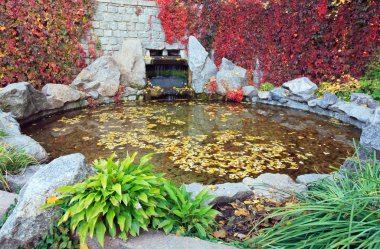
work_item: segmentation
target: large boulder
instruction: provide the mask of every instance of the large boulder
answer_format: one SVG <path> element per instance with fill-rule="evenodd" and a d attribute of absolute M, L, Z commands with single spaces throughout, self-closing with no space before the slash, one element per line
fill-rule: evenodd
<path fill-rule="evenodd" d="M 32 115 L 48 108 L 47 101 L 45 95 L 39 91 L 35 89 L 32 85 L 27 82 L 21 82 L 17 83 L 11 84 L 0 90 L 0 109 L 6 112 L 10 112 L 18 119 L 24 119 Z"/>
<path fill-rule="evenodd" d="M 340 106 L 340 110 L 344 112 L 351 117 L 352 117 L 364 123 L 366 123 L 370 121 L 373 116 L 373 114 L 374 110 L 367 107 L 358 105 L 354 103 L 347 103 Z"/>
<path fill-rule="evenodd" d="M 131 87 L 139 88 L 143 88 L 146 83 L 146 68 L 144 60 L 143 51 L 142 45 L 140 39 L 126 39 L 123 43 L 120 51 L 114 53 L 113 57 L 116 62 L 121 74 L 121 84 Z"/>
<path fill-rule="evenodd" d="M 277 201 L 281 201 L 295 194 L 304 192 L 308 189 L 304 184 L 299 184 L 294 182 L 288 175 L 284 174 L 279 174 L 265 173 L 256 178 L 252 178 L 248 177 L 243 180 L 243 183 L 252 189 L 255 195 L 263 197 Z"/>
<path fill-rule="evenodd" d="M 68 185 L 72 185 L 82 181 L 91 173 L 91 168 L 86 165 L 84 156 L 80 154 L 73 154 L 58 158 L 42 168 L 32 176 L 28 183 L 21 189 L 16 207 L 1 229 L 0 230 L 0 244 L 2 249 L 15 249 L 26 245 L 35 241 L 43 234 L 48 231 L 50 223 L 54 213 L 54 208 L 44 209 L 40 207 L 45 204 L 48 197 L 54 196 L 58 195 L 55 189 Z"/>
<path fill-rule="evenodd" d="M 0 142 L 5 144 L 6 148 L 10 149 L 21 150 L 25 152 L 26 154 L 31 156 L 37 160 L 37 161 L 42 162 L 46 161 L 48 159 L 48 155 L 45 149 L 36 141 L 28 136 L 24 135 L 16 135 L 14 136 L 8 136 L 0 139 Z"/>
<path fill-rule="evenodd" d="M 208 53 L 202 45 L 194 36 L 190 36 L 188 46 L 188 61 L 189 67 L 192 73 L 192 87 L 196 93 L 203 93 L 205 85 L 211 78 L 216 76 L 217 68 L 214 62 L 209 58 Z"/>
<path fill-rule="evenodd" d="M 292 94 L 299 95 L 309 95 L 315 92 L 318 88 L 316 84 L 306 77 L 302 77 L 284 83 L 282 86 L 283 87 L 289 90 Z"/>
<path fill-rule="evenodd" d="M 222 95 L 226 94 L 228 90 L 236 90 L 243 87 L 248 85 L 247 72 L 247 70 L 241 67 L 234 65 L 232 62 L 225 58 L 223 58 L 222 61 L 219 72 L 218 72 L 216 77 L 217 83 L 217 93 Z"/>
<path fill-rule="evenodd" d="M 150 231 L 146 232 L 142 232 L 138 237 L 130 237 L 126 242 L 121 240 L 117 238 L 112 238 L 108 236 L 105 237 L 105 242 L 104 248 L 109 249 L 237 249 L 236 247 L 220 244 L 194 238 L 181 236 L 177 236 L 173 234 L 166 235 L 160 231 Z M 103 249 L 97 241 L 95 237 L 91 238 L 88 238 L 87 244 L 89 249 Z"/>
<path fill-rule="evenodd" d="M 70 102 L 74 102 L 80 99 L 81 97 L 81 92 L 78 91 L 66 85 L 60 84 L 50 84 L 50 83 L 45 85 L 42 89 L 42 93 L 44 93 L 47 97 L 48 104 L 50 109 L 54 109 L 59 108 Z"/>
<path fill-rule="evenodd" d="M 95 92 L 104 97 L 110 97 L 115 95 L 119 88 L 120 82 L 120 72 L 116 63 L 112 57 L 108 56 L 102 56 L 97 59 L 87 67 L 81 71 L 81 72 L 75 79 L 72 83 L 71 86 L 76 89 L 87 93 L 91 93 Z"/>
<path fill-rule="evenodd" d="M 13 113 L 7 113 L 0 111 L 0 130 L 4 131 L 7 135 L 21 135 L 21 132 L 19 123 L 17 122 L 12 114 Z"/>
<path fill-rule="evenodd" d="M 356 104 L 366 106 L 372 109 L 374 109 L 378 107 L 379 105 L 379 103 L 372 98 L 372 96 L 362 93 L 352 93 L 351 96 L 351 102 L 355 103 Z"/>

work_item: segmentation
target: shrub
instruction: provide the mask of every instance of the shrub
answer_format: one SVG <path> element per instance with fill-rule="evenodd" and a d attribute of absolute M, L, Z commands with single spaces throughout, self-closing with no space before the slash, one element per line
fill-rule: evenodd
<path fill-rule="evenodd" d="M 364 165 L 358 160 L 361 170 L 354 172 L 344 172 L 342 178 L 338 177 L 332 180 L 327 179 L 313 186 L 305 195 L 300 197 L 300 203 L 297 205 L 282 207 L 268 217 L 268 219 L 275 217 L 282 217 L 282 219 L 278 224 L 271 228 L 265 229 L 263 233 L 257 238 L 252 240 L 252 244 L 256 247 L 303 248 L 380 248 L 380 214 L 379 210 L 380 206 L 380 163 L 376 161 L 376 156 L 372 161 L 367 161 Z"/>
<path fill-rule="evenodd" d="M 64 194 L 55 202 L 44 207 L 64 203 L 68 203 L 69 207 L 59 222 L 59 225 L 69 220 L 71 229 L 77 231 L 79 235 L 81 243 L 85 243 L 88 234 L 92 237 L 94 233 L 102 246 L 104 245 L 104 237 L 107 230 L 113 238 L 118 233 L 119 238 L 127 240 L 127 233 L 135 236 L 139 234 L 140 228 L 146 230 L 150 222 L 150 217 L 156 214 L 156 208 L 158 201 L 164 199 L 160 187 L 163 181 L 161 175 L 151 173 L 152 165 L 148 163 L 151 155 L 142 157 L 139 165 L 133 163 L 136 153 L 132 157 L 127 156 L 123 161 L 113 161 L 114 155 L 107 160 L 102 159 L 94 162 L 94 166 L 97 172 L 97 174 L 88 178 L 86 181 L 75 185 L 61 188 L 58 191 Z"/>
<path fill-rule="evenodd" d="M 93 1 L 89 0 L 78 0 L 74 1 L 58 0 L 26 0 L 22 1 L 18 0 L 0 0 L 0 46 L 2 49 L 0 53 L 0 87 L 16 82 L 25 81 L 31 82 L 35 87 L 39 87 L 48 82 L 69 84 L 72 80 L 85 65 L 84 59 L 86 55 L 80 44 L 83 37 L 89 31 L 93 8 L 92 10 Z"/>
<path fill-rule="evenodd" d="M 259 90 L 262 91 L 270 91 L 274 89 L 275 87 L 274 85 L 268 82 L 265 82 L 261 84 Z"/>
<path fill-rule="evenodd" d="M 366 73 L 364 77 L 359 81 L 360 88 L 360 92 L 368 94 L 378 101 L 380 101 L 380 53 L 378 53 L 372 62 L 368 64 Z"/>
<path fill-rule="evenodd" d="M 354 92 L 358 92 L 360 89 L 359 80 L 356 79 L 350 75 L 344 75 L 338 79 L 332 78 L 331 80 L 319 83 L 319 87 L 317 93 L 318 96 L 322 96 L 325 91 L 338 95 L 336 96 L 341 99 L 346 101 L 350 101 L 351 95 Z"/>
<path fill-rule="evenodd" d="M 171 183 L 164 183 L 164 191 L 168 193 L 165 202 L 161 202 L 159 207 L 161 208 L 159 217 L 154 217 L 152 223 L 154 228 L 162 228 L 167 233 L 173 233 L 195 236 L 202 238 L 206 238 L 211 229 L 215 223 L 214 217 L 219 213 L 211 207 L 204 203 L 212 198 L 208 193 L 207 189 L 205 189 L 198 194 L 193 200 L 191 196 L 191 193 L 187 192 L 185 186 L 183 186 L 179 189 Z"/>
<path fill-rule="evenodd" d="M 238 88 L 240 89 L 232 90 L 227 89 L 226 98 L 228 99 L 239 103 L 242 102 L 242 101 L 244 97 L 244 92 L 242 88 Z"/>

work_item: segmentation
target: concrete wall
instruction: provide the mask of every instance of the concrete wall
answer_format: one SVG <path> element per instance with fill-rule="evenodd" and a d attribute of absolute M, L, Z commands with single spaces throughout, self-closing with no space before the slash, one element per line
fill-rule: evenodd
<path fill-rule="evenodd" d="M 119 50 L 123 41 L 127 38 L 139 38 L 142 42 L 144 49 L 179 49 L 184 47 L 180 44 L 176 44 L 170 45 L 165 43 L 165 34 L 162 28 L 160 19 L 158 18 L 159 10 L 157 3 L 153 0 L 96 0 L 96 9 L 92 23 L 93 27 L 93 37 L 99 41 L 105 54 L 108 54 Z M 85 49 L 87 50 L 86 44 Z"/>

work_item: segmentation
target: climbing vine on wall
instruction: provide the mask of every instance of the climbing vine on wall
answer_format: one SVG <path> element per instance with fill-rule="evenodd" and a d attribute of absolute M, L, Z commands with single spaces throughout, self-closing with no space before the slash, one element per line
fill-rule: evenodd
<path fill-rule="evenodd" d="M 227 0 L 158 0 L 161 11 L 160 17 L 163 23 L 167 40 L 171 42 L 178 40 L 185 35 L 195 35 L 206 45 L 215 49 L 215 58 L 217 65 L 225 57 L 248 69 L 255 69 L 257 58 L 264 74 L 263 81 L 269 81 L 278 85 L 290 79 L 300 76 L 307 76 L 317 82 L 334 76 L 338 77 L 344 74 L 350 74 L 357 77 L 364 75 L 365 66 L 375 50 L 380 44 L 380 2 L 375 0 L 323 0 L 319 1 L 301 0 Z"/>
<path fill-rule="evenodd" d="M 87 33 L 92 23 L 90 23 L 93 11 L 92 0 L 0 0 L 0 87 L 14 82 L 25 81 L 31 82 L 34 86 L 39 87 L 46 83 L 69 83 L 86 64 L 84 59 L 86 55 L 80 44 L 81 40 Z"/>

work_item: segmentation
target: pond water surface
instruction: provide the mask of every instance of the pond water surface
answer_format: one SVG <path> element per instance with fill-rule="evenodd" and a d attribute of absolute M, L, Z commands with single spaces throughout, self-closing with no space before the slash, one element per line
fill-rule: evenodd
<path fill-rule="evenodd" d="M 248 176 L 256 176 L 265 172 L 286 173 L 293 177 L 308 173 L 331 173 L 353 152 L 352 140 L 360 137 L 360 130 L 335 120 L 300 111 L 258 104 L 254 105 L 246 104 L 194 102 L 152 102 L 132 102 L 119 106 L 107 106 L 70 112 L 45 118 L 24 128 L 23 132 L 37 140 L 50 154 L 51 158 L 78 152 L 83 153 L 89 162 L 100 157 L 109 157 L 114 151 L 120 159 L 129 151 L 129 153 L 138 152 L 140 157 L 147 153 L 155 152 L 152 162 L 155 166 L 155 171 L 165 173 L 167 178 L 177 183 L 190 183 L 195 181 L 210 184 L 239 180 Z"/>

